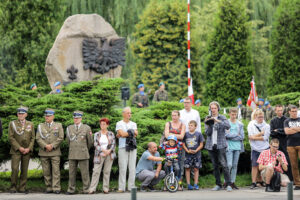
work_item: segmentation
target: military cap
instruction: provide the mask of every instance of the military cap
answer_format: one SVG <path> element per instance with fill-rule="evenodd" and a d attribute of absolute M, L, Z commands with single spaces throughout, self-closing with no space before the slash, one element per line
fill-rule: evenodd
<path fill-rule="evenodd" d="M 259 98 L 258 101 L 263 101 L 264 103 L 264 99 L 263 98 Z"/>
<path fill-rule="evenodd" d="M 21 106 L 17 109 L 17 113 L 23 114 L 28 112 L 28 107 Z"/>
<path fill-rule="evenodd" d="M 138 89 L 144 87 L 144 84 L 139 84 L 138 87 Z"/>
<path fill-rule="evenodd" d="M 161 85 L 165 85 L 164 82 L 160 82 L 159 84 L 159 88 Z"/>
<path fill-rule="evenodd" d="M 30 86 L 30 90 L 31 89 L 37 85 L 34 83 Z"/>
<path fill-rule="evenodd" d="M 47 116 L 51 116 L 55 114 L 55 111 L 53 109 L 49 108 L 47 108 L 44 113 L 46 117 Z"/>
<path fill-rule="evenodd" d="M 271 103 L 268 101 L 266 101 L 264 105 L 265 106 L 267 106 Z"/>
<path fill-rule="evenodd" d="M 198 98 L 195 102 L 195 104 L 197 104 L 201 102 L 200 98 L 199 100 Z"/>
<path fill-rule="evenodd" d="M 184 101 L 184 99 L 182 99 L 178 102 L 183 103 Z"/>
<path fill-rule="evenodd" d="M 73 114 L 73 118 L 82 118 L 83 114 L 83 112 L 81 111 L 74 111 Z"/>
<path fill-rule="evenodd" d="M 239 97 L 236 101 L 236 102 L 241 101 L 243 100 L 240 98 Z"/>
<path fill-rule="evenodd" d="M 60 81 L 58 81 L 54 83 L 54 87 L 56 87 L 60 85 L 61 84 Z"/>

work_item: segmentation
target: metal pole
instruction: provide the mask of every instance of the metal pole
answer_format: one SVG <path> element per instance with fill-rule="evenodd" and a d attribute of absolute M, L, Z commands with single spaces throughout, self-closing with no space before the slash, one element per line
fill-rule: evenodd
<path fill-rule="evenodd" d="M 126 105 L 126 100 L 125 98 L 123 103 L 125 104 L 123 104 L 125 109 Z"/>
<path fill-rule="evenodd" d="M 293 182 L 289 182 L 287 188 L 287 199 L 289 200 L 293 200 Z"/>
<path fill-rule="evenodd" d="M 134 187 L 132 188 L 131 189 L 131 200 L 136 200 L 137 198 L 137 189 L 138 188 Z"/>

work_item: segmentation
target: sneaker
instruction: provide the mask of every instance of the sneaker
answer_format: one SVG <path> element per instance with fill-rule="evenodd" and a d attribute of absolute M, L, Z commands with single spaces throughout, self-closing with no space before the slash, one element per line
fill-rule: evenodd
<path fill-rule="evenodd" d="M 227 193 L 228 192 L 231 192 L 232 190 L 232 188 L 229 184 L 226 188 Z"/>
<path fill-rule="evenodd" d="M 231 186 L 233 189 L 238 190 L 239 188 L 234 184 L 236 183 L 232 183 Z"/>
<path fill-rule="evenodd" d="M 218 185 L 215 186 L 215 187 L 210 190 L 214 191 L 218 191 L 221 190 L 221 187 Z"/>
<path fill-rule="evenodd" d="M 141 192 L 146 192 L 147 191 L 147 187 L 145 186 L 141 186 L 140 191 Z"/>
<path fill-rule="evenodd" d="M 274 191 L 271 187 L 270 185 L 267 185 L 265 189 L 266 192 L 274 192 Z"/>
<path fill-rule="evenodd" d="M 195 188 L 190 184 L 188 184 L 188 190 L 193 190 Z"/>
<path fill-rule="evenodd" d="M 295 185 L 294 190 L 300 190 L 300 186 L 296 186 Z"/>
<path fill-rule="evenodd" d="M 194 190 L 199 190 L 199 187 L 196 183 L 194 186 Z"/>
<path fill-rule="evenodd" d="M 152 185 L 148 185 L 148 187 L 151 192 L 155 192 L 156 191 L 154 187 Z"/>
<path fill-rule="evenodd" d="M 252 183 L 250 187 L 250 189 L 256 189 L 257 187 L 256 183 Z"/>

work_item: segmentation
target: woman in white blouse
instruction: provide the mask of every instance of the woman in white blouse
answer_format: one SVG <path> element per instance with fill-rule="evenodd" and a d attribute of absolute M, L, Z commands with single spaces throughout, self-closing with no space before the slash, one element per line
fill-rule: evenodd
<path fill-rule="evenodd" d="M 89 194 L 93 194 L 96 190 L 103 165 L 104 165 L 103 174 L 103 193 L 108 194 L 109 190 L 109 182 L 111 169 L 113 162 L 114 158 L 116 157 L 115 150 L 115 137 L 113 132 L 109 131 L 108 132 L 109 121 L 107 118 L 103 118 L 98 122 L 100 122 L 100 126 L 101 130 L 94 135 L 94 144 L 95 148 L 94 161 L 94 165 L 92 179 L 91 184 L 89 190 Z"/>

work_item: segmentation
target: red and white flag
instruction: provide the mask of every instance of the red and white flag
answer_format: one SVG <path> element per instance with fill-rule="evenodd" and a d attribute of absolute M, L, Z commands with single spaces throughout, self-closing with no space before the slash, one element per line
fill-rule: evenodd
<path fill-rule="evenodd" d="M 188 96 L 192 99 L 192 103 L 194 106 L 194 96 L 192 84 L 192 79 L 188 79 L 190 80 L 190 83 L 188 83 Z"/>
<path fill-rule="evenodd" d="M 255 86 L 254 77 L 250 83 L 251 86 L 251 90 L 248 98 L 247 105 L 253 109 L 254 110 L 256 108 L 258 100 L 257 94 Z"/>

